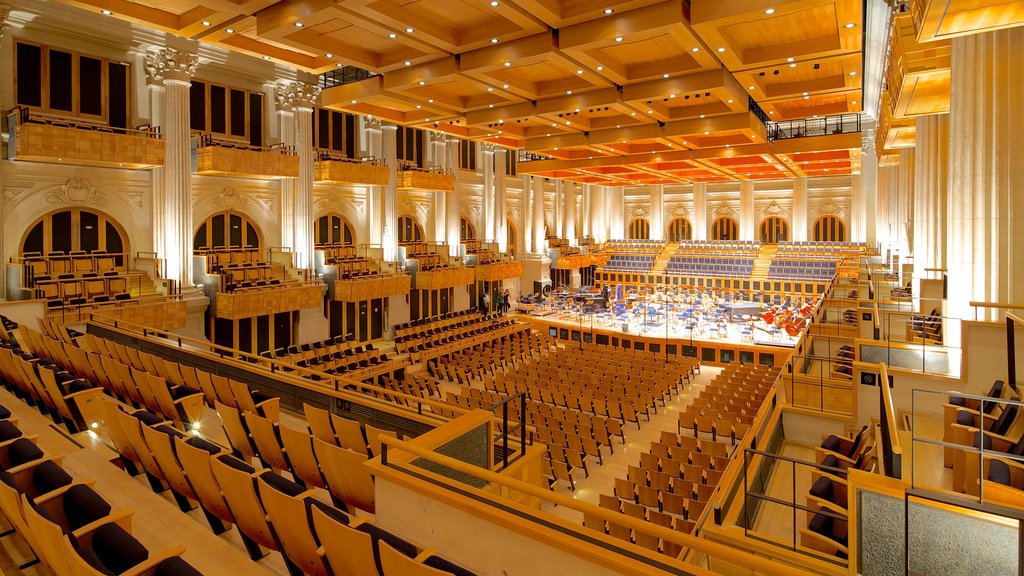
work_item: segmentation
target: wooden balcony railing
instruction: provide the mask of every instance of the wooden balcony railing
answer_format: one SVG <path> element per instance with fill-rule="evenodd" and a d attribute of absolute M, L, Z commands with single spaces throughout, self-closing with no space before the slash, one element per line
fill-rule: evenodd
<path fill-rule="evenodd" d="M 201 133 L 193 138 L 194 153 L 193 158 L 193 171 L 198 174 L 238 176 L 250 178 L 267 179 L 293 178 L 298 176 L 299 160 L 293 148 L 289 146 L 277 145 L 269 147 L 251 145 L 243 141 L 224 139 L 205 133 Z"/>
<path fill-rule="evenodd" d="M 317 149 L 314 173 L 316 182 L 331 184 L 354 184 L 384 186 L 388 183 L 388 170 L 381 161 L 375 158 L 352 159 L 346 157 L 335 151 L 321 149 Z"/>
<path fill-rule="evenodd" d="M 397 189 L 414 189 L 436 191 L 455 191 L 455 176 L 451 173 L 440 168 L 423 168 L 410 164 L 405 164 L 398 170 Z"/>

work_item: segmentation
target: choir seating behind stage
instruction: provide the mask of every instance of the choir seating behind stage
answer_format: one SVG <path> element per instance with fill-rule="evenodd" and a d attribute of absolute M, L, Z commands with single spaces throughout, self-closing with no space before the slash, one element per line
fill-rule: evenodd
<path fill-rule="evenodd" d="M 238 292 L 250 290 L 262 290 L 293 285 L 297 282 L 288 278 L 286 265 L 265 261 L 261 250 L 252 246 L 242 248 L 224 248 L 196 251 L 196 255 L 205 257 L 207 274 L 220 275 L 219 289 L 223 292 Z"/>
<path fill-rule="evenodd" d="M 777 257 L 772 260 L 768 273 L 768 278 L 775 280 L 798 280 L 822 282 L 829 281 L 835 276 L 839 260 L 834 257 Z"/>

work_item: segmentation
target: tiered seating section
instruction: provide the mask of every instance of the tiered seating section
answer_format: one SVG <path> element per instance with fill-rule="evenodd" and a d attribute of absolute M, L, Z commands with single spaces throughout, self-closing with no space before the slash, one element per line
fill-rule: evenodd
<path fill-rule="evenodd" d="M 616 478 L 614 496 L 600 495 L 600 506 L 686 533 L 691 533 L 703 513 L 730 460 L 732 446 L 739 442 L 748 431 L 753 418 L 780 372 L 780 368 L 729 364 L 694 400 L 679 416 L 679 427 L 676 432 L 663 431 L 660 440 L 652 442 L 650 451 L 641 453 L 639 466 L 628 466 L 626 478 Z M 584 525 L 659 552 L 676 557 L 682 552 L 677 545 L 595 518 L 585 517 Z M 731 438 L 731 443 L 720 442 L 720 438 Z"/>
<path fill-rule="evenodd" d="M 472 240 L 468 240 L 464 242 L 466 253 L 477 257 L 477 265 L 482 266 L 501 262 L 501 254 L 497 251 L 491 249 L 483 248 L 481 241 Z"/>
<path fill-rule="evenodd" d="M 397 352 L 408 353 L 414 361 L 423 361 L 456 352 L 494 339 L 529 330 L 528 324 L 517 322 L 513 319 L 496 314 L 484 315 L 474 309 L 460 312 L 450 313 L 397 326 L 395 342 Z"/>
<path fill-rule="evenodd" d="M 358 256 L 356 247 L 352 245 L 338 244 L 317 245 L 316 249 L 324 252 L 324 264 L 337 267 L 339 280 L 361 279 L 373 277 L 381 274 L 378 264 L 370 259 Z"/>
<path fill-rule="evenodd" d="M 604 265 L 602 270 L 616 272 L 638 272 L 642 273 L 650 271 L 658 255 L 664 247 L 664 242 L 644 240 L 610 240 L 603 245 L 603 250 L 612 254 Z"/>
<path fill-rule="evenodd" d="M 683 241 L 667 264 L 665 270 L 667 274 L 690 276 L 704 276 L 734 278 L 749 278 L 752 272 L 755 258 L 760 247 L 760 243 L 751 241 Z"/>
<path fill-rule="evenodd" d="M 38 253 L 25 253 L 20 261 L 23 266 L 22 287 L 32 292 L 32 297 L 46 300 L 47 308 L 51 310 L 61 308 L 128 300 L 133 296 L 129 293 L 130 279 L 139 275 L 130 273 L 125 266 L 127 254 L 79 251 L 70 253 L 60 252 L 51 252 L 45 255 Z"/>
<path fill-rule="evenodd" d="M 261 250 L 256 248 L 226 248 L 206 251 L 198 251 L 194 254 L 206 257 L 206 273 L 220 276 L 219 290 L 223 292 L 240 292 L 248 290 L 273 288 L 297 284 L 287 279 L 285 266 L 263 261 Z"/>
<path fill-rule="evenodd" d="M 446 269 L 451 267 L 447 253 L 443 254 L 436 251 L 434 246 L 421 242 L 412 242 L 403 244 L 406 249 L 406 257 L 409 259 L 416 259 L 419 264 L 419 270 L 424 272 L 428 271 L 441 270 Z"/>
<path fill-rule="evenodd" d="M 260 400 L 243 384 L 232 387 L 227 379 L 185 367 L 116 343 L 88 336 L 75 344 L 37 334 L 29 337 L 42 355 L 36 358 L 8 341 L 1 343 L 16 361 L 35 364 L 47 358 L 78 379 L 77 373 L 98 379 L 91 359 L 116 357 L 128 362 L 133 378 L 165 382 L 164 376 L 181 377 L 188 373 L 203 381 L 216 379 L 224 385 L 210 388 L 231 447 L 225 447 L 186 429 L 124 396 L 113 387 L 104 389 L 114 397 L 97 401 L 103 424 L 129 475 L 144 474 L 154 492 L 169 492 L 184 513 L 198 503 L 214 533 L 220 534 L 235 526 L 250 557 L 256 561 L 269 550 L 280 552 L 290 573 L 323 576 L 334 574 L 362 574 L 388 576 L 423 573 L 467 575 L 471 573 L 374 525 L 370 515 L 375 512 L 373 477 L 363 463 L 380 451 L 380 434 L 394 434 L 339 417 L 319 408 L 305 406 L 309 430 L 292 428 L 279 422 L 277 397 Z M 102 527 L 116 524 L 99 522 L 94 533 L 79 529 L 105 517 L 119 522 L 124 519 L 90 498 L 87 513 L 100 512 L 94 519 L 71 513 L 58 500 L 49 518 L 36 507 L 21 505 L 22 516 L 6 497 L 0 503 L 13 521 L 23 518 L 40 545 L 39 557 L 61 574 L 114 573 L 149 574 L 190 576 L 199 573 L 175 557 L 181 553 L 180 548 L 148 558 L 148 553 L 128 535 Z M 13 481 L 0 485 L 0 494 L 6 494 L 5 484 L 33 496 L 28 467 L 51 461 L 37 447 L 16 441 L 0 444 L 0 462 Z M 4 369 L 5 384 L 19 391 L 33 388 L 25 370 L 13 374 Z M 58 487 L 73 484 L 51 466 L 46 480 L 56 478 Z M 160 571 L 144 570 L 146 562 L 174 562 Z M 60 356 L 71 348 L 82 351 L 78 357 Z M 21 435 L 5 429 L 5 421 L 0 420 L 0 434 Z M 80 521 L 74 526 L 59 524 L 70 517 Z M 85 566 L 61 571 L 69 564 Z M 71 532 L 77 543 L 63 535 Z"/>
<path fill-rule="evenodd" d="M 387 356 L 371 344 L 357 345 L 352 338 L 339 335 L 330 339 L 281 348 L 272 353 L 268 352 L 261 354 L 266 358 L 293 364 L 299 367 L 313 369 L 333 375 L 343 375 L 361 380 L 370 373 L 376 373 L 381 368 L 394 364 Z M 313 380 L 321 380 L 322 376 L 310 373 L 307 377 Z"/>
<path fill-rule="evenodd" d="M 823 260 L 821 256 L 817 256 L 812 259 L 799 259 L 776 256 L 772 261 L 768 273 L 768 278 L 774 280 L 793 280 L 823 282 L 833 280 L 838 264 L 838 259 L 831 259 Z"/>
<path fill-rule="evenodd" d="M 779 242 L 777 254 L 781 256 L 790 256 L 807 257 L 848 254 L 861 254 L 867 250 L 867 244 L 863 242 L 802 241 Z"/>

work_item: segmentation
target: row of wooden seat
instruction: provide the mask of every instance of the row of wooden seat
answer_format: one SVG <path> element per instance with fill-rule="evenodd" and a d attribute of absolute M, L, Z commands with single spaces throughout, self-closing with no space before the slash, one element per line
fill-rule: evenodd
<path fill-rule="evenodd" d="M 457 340 L 470 333 L 493 324 L 502 319 L 497 315 L 486 316 L 477 314 L 459 321 L 427 329 L 421 329 L 402 336 L 396 336 L 395 341 L 396 350 L 401 353 L 407 352 L 417 349 L 432 347 L 438 343 Z"/>
<path fill-rule="evenodd" d="M 51 252 L 44 256 L 38 253 L 29 253 L 23 254 L 24 270 L 24 287 L 31 287 L 41 278 L 70 274 L 76 276 L 89 273 L 102 274 L 109 272 L 124 271 L 124 264 L 125 254 L 111 254 L 103 252 L 81 252 L 68 254 Z"/>
<path fill-rule="evenodd" d="M 626 541 L 632 542 L 650 550 L 661 553 L 677 559 L 683 552 L 683 548 L 677 544 L 668 540 L 658 538 L 648 533 L 632 530 L 625 526 L 614 522 L 605 522 L 602 518 L 584 513 L 584 526 Z M 635 518 L 646 520 L 654 524 L 675 530 L 684 534 L 692 534 L 695 528 L 695 522 L 687 520 L 644 507 L 628 501 L 621 501 L 616 497 L 601 494 L 599 505 L 603 508 L 626 514 Z"/>
<path fill-rule="evenodd" d="M 0 406 L 0 469 L 0 509 L 12 527 L 27 542 L 41 562 L 56 576 L 77 576 L 99 574 L 131 574 L 135 576 L 198 576 L 202 574 L 180 557 L 186 548 L 181 545 L 155 552 L 149 550 L 131 534 L 131 520 L 135 511 L 128 509 L 115 510 L 92 486 L 91 479 L 76 479 L 62 466 L 60 457 L 47 454 L 35 444 L 35 437 L 26 435 L 18 428 L 16 419 L 8 408 Z"/>

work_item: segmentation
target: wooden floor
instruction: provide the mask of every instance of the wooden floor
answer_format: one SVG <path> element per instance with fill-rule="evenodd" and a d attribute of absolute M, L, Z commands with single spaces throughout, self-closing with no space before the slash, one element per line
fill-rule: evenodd
<path fill-rule="evenodd" d="M 789 503 L 795 502 L 801 505 L 806 505 L 806 497 L 811 485 L 811 470 L 808 466 L 796 465 L 780 460 L 775 465 L 769 479 L 765 493 L 769 497 Z M 762 501 L 759 505 L 758 512 L 752 527 L 759 533 L 781 542 L 792 544 L 794 537 L 794 507 L 767 501 Z M 814 462 L 815 452 L 812 447 L 787 441 L 783 445 L 779 454 L 806 462 Z M 795 518 L 797 528 L 806 523 L 806 513 L 797 509 Z"/>

